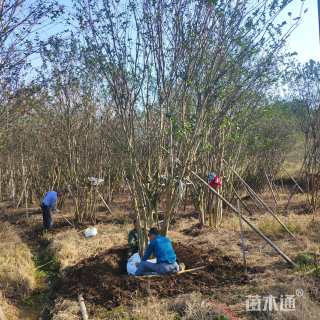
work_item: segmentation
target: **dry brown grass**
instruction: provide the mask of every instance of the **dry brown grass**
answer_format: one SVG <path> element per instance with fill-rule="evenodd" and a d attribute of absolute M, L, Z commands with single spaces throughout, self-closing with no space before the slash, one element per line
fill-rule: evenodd
<path fill-rule="evenodd" d="M 255 319 L 268 320 L 318 320 L 320 313 L 320 306 L 309 297 L 308 291 L 313 290 L 314 283 L 301 278 L 301 279 L 292 280 L 291 284 L 287 283 L 278 283 L 272 286 L 265 286 L 265 287 L 261 294 L 267 295 L 271 294 L 276 297 L 288 295 L 294 295 L 295 299 L 295 311 L 279 311 L 271 313 L 265 313 L 261 312 L 255 313 L 257 314 L 252 313 Z M 303 296 L 301 297 L 296 295 L 297 289 L 303 290 Z"/>
<path fill-rule="evenodd" d="M 8 320 L 18 320 L 19 318 L 19 313 L 16 307 L 10 304 L 1 292 L 0 290 L 0 307 L 1 307 L 4 314 Z"/>
<path fill-rule="evenodd" d="M 95 315 L 91 319 L 100 320 L 155 320 L 153 319 L 162 320 L 174 320 L 176 313 L 168 309 L 168 305 L 165 301 L 161 301 L 151 298 L 146 301 L 137 301 L 135 305 L 131 308 L 122 306 L 109 310 L 104 309 L 103 307 L 93 306 L 87 303 L 87 309 L 92 311 Z M 60 300 L 56 301 L 52 320 L 81 320 L 79 305 L 76 301 L 66 300 Z"/>
<path fill-rule="evenodd" d="M 7 296 L 13 296 L 23 298 L 36 287 L 36 271 L 31 252 L 27 245 L 23 243 L 21 239 L 14 230 L 8 223 L 0 224 L 0 283 L 2 289 Z"/>
<path fill-rule="evenodd" d="M 132 311 L 132 315 L 136 318 L 140 320 L 152 320 L 156 319 L 161 320 L 172 320 L 176 319 L 176 313 L 173 311 L 169 310 L 167 302 L 164 301 L 162 302 L 156 299 L 150 298 L 148 301 L 144 302 L 140 302 L 135 305 Z"/>
<path fill-rule="evenodd" d="M 311 216 L 301 215 L 296 215 L 292 214 L 286 217 L 281 217 L 282 222 L 285 223 L 288 228 L 293 234 L 298 235 L 302 235 L 307 233 L 307 227 L 311 220 Z M 260 230 L 270 237 L 276 237 L 280 238 L 287 235 L 286 231 L 272 216 L 264 215 L 259 218 L 258 226 Z"/>
<path fill-rule="evenodd" d="M 231 310 L 224 305 L 218 304 L 201 295 L 200 293 L 194 292 L 194 293 L 182 295 L 173 300 L 169 305 L 169 309 L 175 311 L 176 317 L 182 320 L 209 320 L 222 318 L 222 316 L 226 316 L 224 319 L 234 320 L 232 319 L 239 319 L 234 316 Z"/>
<path fill-rule="evenodd" d="M 295 145 L 291 150 L 291 151 L 287 153 L 286 158 L 283 165 L 289 174 L 295 177 L 299 172 L 301 168 L 303 162 L 304 152 L 304 145 L 305 143 L 303 135 L 299 134 L 297 135 L 296 136 L 296 141 Z M 285 172 L 281 171 L 279 175 L 280 176 L 286 176 Z"/>
<path fill-rule="evenodd" d="M 176 319 L 187 320 L 211 320 L 216 318 L 220 313 L 210 301 L 198 293 L 192 293 L 179 296 L 172 300 L 164 300 L 160 301 L 155 298 L 150 298 L 146 301 L 137 303 L 133 309 L 132 312 L 133 319 L 146 320 L 152 320 L 156 319 L 163 320 L 172 320 Z"/>
<path fill-rule="evenodd" d="M 53 236 L 53 238 L 49 233 L 48 237 L 51 237 L 51 243 L 50 248 L 61 264 L 62 269 L 76 264 L 81 260 L 89 257 L 117 245 L 124 245 L 127 241 L 128 225 L 97 225 L 98 232 L 98 236 L 87 239 L 84 237 L 83 233 L 73 229 L 67 231 L 63 231 Z"/>
<path fill-rule="evenodd" d="M 221 226 L 224 230 L 226 230 L 239 233 L 240 231 L 240 224 L 239 217 L 234 215 L 229 216 L 225 217 Z M 250 230 L 250 228 L 247 224 L 243 222 L 242 224 L 244 232 Z"/>
<path fill-rule="evenodd" d="M 225 311 L 224 306 L 217 304 L 197 293 L 192 293 L 179 296 L 174 299 L 161 299 L 154 297 L 149 297 L 148 299 L 136 301 L 132 307 L 119 306 L 111 310 L 107 310 L 102 307 L 87 304 L 87 309 L 93 313 L 92 319 L 99 320 L 173 320 L 177 319 L 184 320 L 208 320 L 219 319 L 218 317 L 224 314 L 231 320 L 239 318 L 233 316 L 229 310 Z M 58 300 L 53 311 L 53 320 L 80 320 L 81 318 L 79 311 L 79 307 L 77 301 L 65 300 Z"/>
<path fill-rule="evenodd" d="M 303 298 L 299 299 L 296 300 L 296 307 L 294 312 L 277 312 L 273 319 L 274 320 L 319 320 L 320 314 L 320 306 L 313 302 L 307 294 Z"/>
<path fill-rule="evenodd" d="M 79 306 L 77 302 L 76 301 L 68 300 L 56 300 L 55 303 L 55 307 L 54 307 L 52 320 L 79 320 L 81 319 Z"/>

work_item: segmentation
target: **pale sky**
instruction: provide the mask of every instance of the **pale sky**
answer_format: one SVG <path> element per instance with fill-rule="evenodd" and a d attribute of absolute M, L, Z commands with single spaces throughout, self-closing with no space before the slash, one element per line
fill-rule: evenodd
<path fill-rule="evenodd" d="M 287 6 L 278 19 L 279 22 L 286 20 L 289 24 L 291 19 L 298 17 L 300 13 L 301 3 L 303 3 L 303 10 L 308 8 L 308 12 L 304 13 L 300 23 L 288 39 L 287 44 L 289 51 L 299 53 L 296 57 L 298 61 L 303 63 L 312 59 L 320 62 L 320 42 L 318 22 L 318 17 L 317 0 L 293 0 L 291 4 Z M 46 28 L 41 28 L 42 36 L 47 37 L 58 31 L 63 31 L 63 26 L 61 20 Z M 65 5 L 67 10 L 72 10 L 72 5 L 71 0 L 60 0 L 59 3 Z M 30 60 L 36 66 L 40 61 L 40 56 L 33 56 Z M 292 13 L 291 17 L 289 17 L 288 12 Z"/>
<path fill-rule="evenodd" d="M 320 60 L 320 45 L 319 36 L 318 17 L 317 0 L 304 0 L 304 9 L 308 7 L 308 12 L 304 14 L 304 15 L 300 24 L 293 32 L 288 40 L 288 44 L 287 45 L 290 51 L 296 51 L 299 55 L 295 57 L 301 62 L 305 62 L 311 59 L 318 61 Z M 292 11 L 292 18 L 299 16 L 299 13 L 301 4 L 301 0 L 294 0 L 287 8 L 283 13 L 284 19 L 288 18 L 287 12 Z"/>

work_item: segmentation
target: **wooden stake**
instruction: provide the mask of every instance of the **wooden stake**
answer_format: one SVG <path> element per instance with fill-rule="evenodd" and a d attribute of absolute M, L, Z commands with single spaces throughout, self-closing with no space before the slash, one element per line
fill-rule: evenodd
<path fill-rule="evenodd" d="M 295 184 L 298 188 L 304 195 L 305 192 L 304 191 L 298 183 L 288 172 L 283 166 L 282 168 L 289 177 Z"/>
<path fill-rule="evenodd" d="M 245 251 L 245 242 L 244 238 L 242 222 L 241 215 L 240 202 L 238 198 L 237 202 L 237 206 L 240 214 L 239 215 L 240 233 L 241 243 L 241 247 L 243 258 L 245 274 L 247 274 L 247 265 Z"/>
<path fill-rule="evenodd" d="M 68 220 L 65 216 L 61 215 L 62 217 L 62 218 L 66 220 L 68 224 L 74 228 L 75 228 L 75 225 Z"/>
<path fill-rule="evenodd" d="M 103 197 L 97 189 L 96 190 L 97 192 L 102 201 L 110 213 L 111 215 L 112 213 L 112 212 L 110 208 L 106 202 Z"/>
<path fill-rule="evenodd" d="M 7 319 L 3 311 L 1 305 L 0 307 L 0 320 L 7 320 Z"/>
<path fill-rule="evenodd" d="M 204 269 L 208 266 L 202 266 L 193 268 L 190 269 L 186 269 L 182 271 L 177 272 L 178 275 L 186 273 L 194 272 L 200 270 Z"/>
<path fill-rule="evenodd" d="M 253 216 L 254 213 L 253 213 L 241 198 L 239 194 L 237 192 L 233 186 L 232 187 L 233 191 L 235 194 L 237 199 L 242 205 L 245 209 L 250 215 L 251 216 Z"/>
<path fill-rule="evenodd" d="M 82 294 L 79 294 L 78 296 L 78 300 L 79 304 L 82 317 L 82 320 L 87 320 L 89 319 L 87 311 Z"/>
<path fill-rule="evenodd" d="M 179 272 L 165 275 L 157 274 L 146 275 L 137 277 L 137 278 L 142 280 L 152 278 L 156 278 L 168 276 L 180 275 L 186 273 L 190 273 L 205 269 L 208 266 L 199 266 L 201 267 L 197 267 L 180 271 Z"/>
<path fill-rule="evenodd" d="M 0 167 L 0 202 L 1 202 L 3 197 L 2 196 L 2 170 Z"/>
<path fill-rule="evenodd" d="M 297 182 L 288 172 L 283 166 L 282 168 L 288 176 L 294 183 L 297 188 L 304 194 L 305 194 L 304 190 L 301 187 Z M 288 208 L 290 204 L 290 202 L 293 197 L 295 193 L 295 189 L 293 189 L 290 193 L 287 204 L 285 208 L 285 210 L 288 210 Z"/>
<path fill-rule="evenodd" d="M 275 207 L 279 206 L 278 205 L 274 191 L 272 187 L 271 181 L 270 180 L 265 170 L 264 169 L 264 173 L 268 183 L 269 188 L 272 194 L 274 202 L 275 202 Z"/>

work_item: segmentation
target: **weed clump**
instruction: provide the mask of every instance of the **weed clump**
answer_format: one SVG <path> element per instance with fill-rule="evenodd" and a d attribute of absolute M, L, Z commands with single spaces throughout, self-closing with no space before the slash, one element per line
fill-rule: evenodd
<path fill-rule="evenodd" d="M 37 284 L 36 268 L 34 263 L 32 254 L 29 248 L 21 239 L 8 223 L 4 223 L 0 225 L 0 280 L 1 288 L 7 296 L 14 296 L 20 298 L 24 298 L 33 290 L 34 290 Z"/>

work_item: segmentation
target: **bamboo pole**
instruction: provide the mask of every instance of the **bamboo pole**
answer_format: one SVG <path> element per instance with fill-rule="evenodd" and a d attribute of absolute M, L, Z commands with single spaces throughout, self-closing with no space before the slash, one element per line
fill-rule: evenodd
<path fill-rule="evenodd" d="M 282 168 L 288 176 L 294 183 L 297 188 L 304 194 L 305 194 L 304 190 L 301 187 L 297 182 L 288 172 L 283 166 Z M 285 210 L 287 210 L 289 206 L 290 202 L 293 197 L 295 193 L 295 189 L 293 189 L 290 193 L 287 204 L 285 208 Z"/>
<path fill-rule="evenodd" d="M 81 294 L 78 295 L 78 300 L 79 304 L 82 317 L 82 320 L 87 320 L 89 319 L 86 307 L 84 301 L 83 295 Z"/>
<path fill-rule="evenodd" d="M 271 181 L 270 180 L 265 170 L 264 169 L 264 173 L 268 183 L 269 188 L 272 194 L 275 205 L 276 208 L 278 205 L 274 191 L 272 187 Z"/>
<path fill-rule="evenodd" d="M 208 267 L 206 266 L 201 266 L 199 267 L 192 268 L 190 269 L 186 269 L 182 271 L 177 272 L 177 275 L 180 275 L 181 274 L 194 272 L 200 270 L 202 270 Z"/>
<path fill-rule="evenodd" d="M 294 176 L 293 178 L 283 166 L 282 168 L 289 177 L 295 184 L 298 188 L 304 195 L 305 192 L 304 191 L 298 183 L 294 178 Z"/>
<path fill-rule="evenodd" d="M 234 173 L 239 179 L 255 196 L 263 206 L 278 222 L 288 233 L 289 234 L 296 240 L 296 238 L 293 234 L 288 228 L 279 218 L 265 203 L 255 192 L 242 178 L 225 160 L 224 161 L 226 164 Z"/>
<path fill-rule="evenodd" d="M 0 307 L 0 320 L 7 320 L 7 319 L 3 311 L 1 305 Z"/>
<path fill-rule="evenodd" d="M 195 172 L 191 170 L 190 172 L 198 179 L 203 183 L 220 199 L 236 214 L 241 217 L 242 220 L 252 229 L 264 240 L 288 263 L 297 268 L 297 264 L 295 263 L 277 246 L 254 225 L 252 224 L 248 218 L 244 216 L 228 201 L 214 189 L 203 179 L 196 173 Z M 177 163 L 181 165 L 180 159 L 176 158 Z M 222 160 L 226 162 L 224 159 Z"/>
<path fill-rule="evenodd" d="M 96 189 L 97 192 L 100 198 L 108 210 L 111 215 L 112 213 L 112 212 L 110 208 L 99 191 Z"/>
<path fill-rule="evenodd" d="M 1 202 L 3 198 L 2 191 L 2 178 L 3 180 L 2 175 L 3 177 L 2 173 L 2 170 L 0 167 L 0 202 Z"/>
<path fill-rule="evenodd" d="M 27 193 L 26 189 L 27 189 L 28 178 L 27 178 L 24 184 L 23 189 L 21 193 L 21 195 L 16 206 L 16 208 L 19 208 L 23 199 L 23 195 L 27 200 Z M 27 210 L 27 206 L 26 204 L 26 208 Z"/>
<path fill-rule="evenodd" d="M 63 219 L 65 219 L 69 225 L 73 227 L 74 229 L 75 227 L 76 226 L 65 217 L 66 216 L 61 215 Z"/>
<path fill-rule="evenodd" d="M 246 204 L 241 198 L 239 194 L 237 192 L 233 186 L 232 187 L 233 191 L 235 194 L 238 201 L 239 199 L 239 201 L 245 209 L 250 215 L 251 216 L 253 216 L 254 213 L 252 212 Z"/>
<path fill-rule="evenodd" d="M 195 272 L 201 270 L 202 270 L 208 267 L 206 264 L 205 266 L 201 266 L 189 269 L 184 269 L 186 270 L 175 272 L 177 273 L 169 274 L 172 275 L 177 275 L 177 276 L 182 274 Z M 170 275 L 153 274 L 149 274 L 151 275 L 146 275 L 138 277 L 138 279 L 144 280 L 142 279 L 159 278 L 164 277 Z"/>
<path fill-rule="evenodd" d="M 237 206 L 240 214 L 239 215 L 240 232 L 241 248 L 243 259 L 244 265 L 244 269 L 246 275 L 247 273 L 247 266 L 245 250 L 245 242 L 244 238 L 242 222 L 241 215 L 240 202 L 238 198 L 237 202 Z"/>
<path fill-rule="evenodd" d="M 263 205 L 261 205 L 261 201 L 260 203 L 259 199 L 256 198 L 249 189 L 245 186 L 247 192 L 249 196 L 253 201 L 253 203 L 258 210 L 263 209 Z"/>
<path fill-rule="evenodd" d="M 243 221 L 251 228 L 263 239 L 288 263 L 295 267 L 297 267 L 296 263 L 295 263 L 277 246 L 255 226 L 250 222 L 248 218 L 243 215 L 230 203 L 222 196 L 218 193 L 203 179 L 197 174 L 193 171 L 190 172 L 198 179 L 202 182 L 219 198 L 235 213 L 236 213 L 238 217 L 239 215 Z"/>

